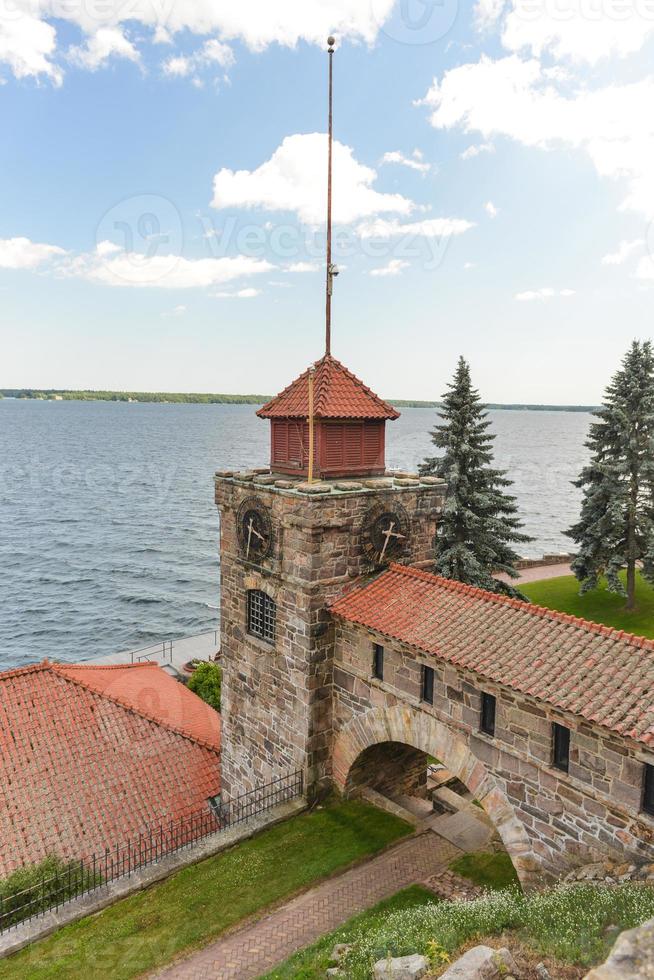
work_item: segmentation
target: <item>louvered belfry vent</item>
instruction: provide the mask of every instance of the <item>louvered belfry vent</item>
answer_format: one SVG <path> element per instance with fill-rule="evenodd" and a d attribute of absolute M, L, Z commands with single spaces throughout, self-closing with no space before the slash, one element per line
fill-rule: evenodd
<path fill-rule="evenodd" d="M 398 419 L 399 413 L 375 394 L 331 355 L 327 354 L 313 366 L 314 404 L 314 474 L 321 478 L 376 476 L 385 471 L 385 421 Z M 307 475 L 309 447 L 309 368 L 288 387 L 259 410 L 257 416 L 271 420 L 271 470 L 283 474 Z"/>

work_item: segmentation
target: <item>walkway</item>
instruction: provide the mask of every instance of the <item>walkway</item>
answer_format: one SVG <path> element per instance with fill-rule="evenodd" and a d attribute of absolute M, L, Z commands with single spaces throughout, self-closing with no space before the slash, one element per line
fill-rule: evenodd
<path fill-rule="evenodd" d="M 424 881 L 447 866 L 460 851 L 450 843 L 430 831 L 404 841 L 375 858 L 311 889 L 256 922 L 237 931 L 155 975 L 165 980 L 253 980 L 288 958 L 292 953 L 313 943 L 323 935 L 337 928 L 351 917 L 414 883 Z"/>
<path fill-rule="evenodd" d="M 496 575 L 498 579 L 505 581 L 518 586 L 522 583 L 528 583 L 563 576 L 567 576 L 572 574 L 569 561 L 561 564 L 541 565 L 530 568 L 518 569 L 519 573 L 519 578 L 510 578 L 503 573 Z"/>

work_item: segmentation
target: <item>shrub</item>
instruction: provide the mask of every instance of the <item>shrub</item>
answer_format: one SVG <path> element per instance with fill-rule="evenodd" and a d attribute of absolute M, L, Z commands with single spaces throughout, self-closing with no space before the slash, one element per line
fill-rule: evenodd
<path fill-rule="evenodd" d="M 428 955 L 435 944 L 446 953 L 453 954 L 470 939 L 502 934 L 506 930 L 515 930 L 530 945 L 545 955 L 550 955 L 566 962 L 588 966 L 601 960 L 607 953 L 618 931 L 634 927 L 654 915 L 654 888 L 635 884 L 626 884 L 616 887 L 606 888 L 590 885 L 563 886 L 540 894 L 526 895 L 514 888 L 493 892 L 471 902 L 445 902 L 390 913 L 377 928 L 356 939 L 346 961 L 349 980 L 368 980 L 374 962 L 387 956 L 400 956 L 418 952 Z"/>
<path fill-rule="evenodd" d="M 222 670 L 218 665 L 212 662 L 201 662 L 194 671 L 188 683 L 188 688 L 196 694 L 217 711 L 220 711 Z"/>
<path fill-rule="evenodd" d="M 62 903 L 82 892 L 101 884 L 102 876 L 97 872 L 94 879 L 93 872 L 78 861 L 66 861 L 55 855 L 50 855 L 39 863 L 20 868 L 4 879 L 0 880 L 0 932 L 30 917 Z"/>

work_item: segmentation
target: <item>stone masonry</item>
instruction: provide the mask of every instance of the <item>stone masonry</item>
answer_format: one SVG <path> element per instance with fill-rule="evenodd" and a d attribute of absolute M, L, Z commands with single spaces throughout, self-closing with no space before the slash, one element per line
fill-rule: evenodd
<path fill-rule="evenodd" d="M 216 475 L 216 502 L 221 514 L 221 654 L 224 673 L 222 693 L 222 784 L 225 797 L 233 797 L 275 777 L 296 769 L 305 769 L 309 787 L 329 776 L 332 734 L 333 626 L 326 605 L 356 580 L 372 570 L 361 543 L 362 524 L 374 505 L 404 508 L 410 520 L 410 540 L 406 556 L 412 565 L 427 566 L 432 556 L 438 516 L 443 504 L 443 486 L 434 481 L 379 479 L 351 485 L 352 489 L 336 489 L 347 484 L 322 483 L 323 494 L 304 493 L 291 481 L 262 473 L 224 473 Z M 254 497 L 268 511 L 273 531 L 273 545 L 270 555 L 258 562 L 247 560 L 237 538 L 237 513 L 243 500 Z M 277 623 L 274 646 L 247 633 L 246 613 L 247 591 L 260 589 L 275 600 Z"/>
<path fill-rule="evenodd" d="M 362 627 L 339 621 L 335 629 L 332 778 L 347 793 L 353 786 L 352 772 L 359 781 L 359 760 L 372 746 L 391 741 L 412 746 L 437 757 L 478 797 L 495 824 L 525 884 L 535 882 L 541 873 L 558 874 L 574 865 L 608 856 L 625 855 L 641 860 L 654 857 L 654 819 L 641 811 L 643 762 L 653 760 L 637 743 L 501 686 L 377 636 Z M 552 722 L 567 726 L 571 731 L 569 773 L 552 767 Z M 479 731 L 482 690 L 497 698 L 495 735 L 491 737 Z M 435 670 L 434 705 L 421 702 L 421 670 L 423 663 Z M 384 680 L 371 678 L 372 642 L 384 644 Z"/>

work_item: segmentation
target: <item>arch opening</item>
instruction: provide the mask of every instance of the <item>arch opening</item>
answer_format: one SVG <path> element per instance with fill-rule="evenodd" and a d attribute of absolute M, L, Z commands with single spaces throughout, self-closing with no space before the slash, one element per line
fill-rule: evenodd
<path fill-rule="evenodd" d="M 474 755 L 465 740 L 431 715 L 405 706 L 373 708 L 352 719 L 336 736 L 333 754 L 333 777 L 337 788 L 347 796 L 370 788 L 390 799 L 412 798 L 422 803 L 413 812 L 426 814 L 430 810 L 433 786 L 429 778 L 430 762 L 435 758 L 445 767 L 459 795 L 467 790 L 467 802 L 478 801 L 512 861 L 524 889 L 533 889 L 544 884 L 542 866 L 535 853 L 526 826 L 508 799 L 501 784 Z"/>

